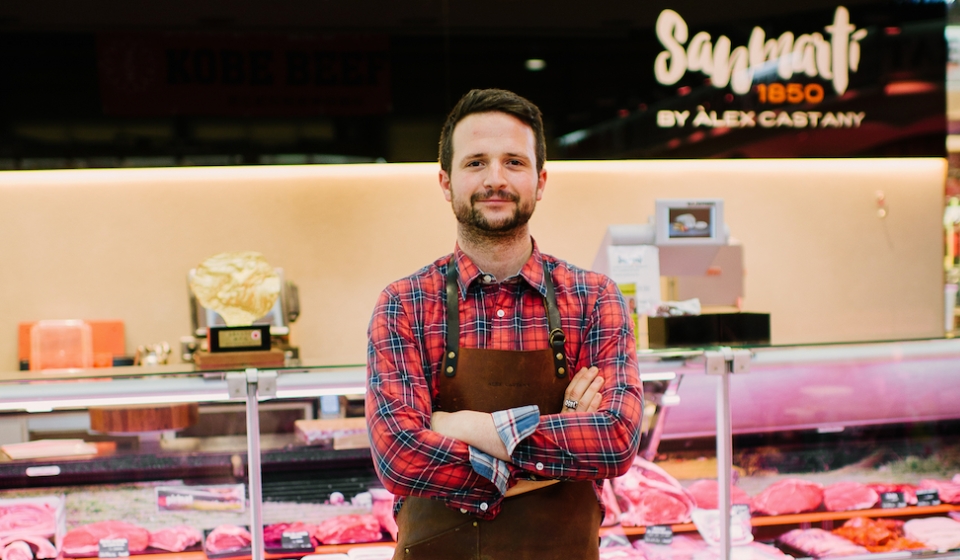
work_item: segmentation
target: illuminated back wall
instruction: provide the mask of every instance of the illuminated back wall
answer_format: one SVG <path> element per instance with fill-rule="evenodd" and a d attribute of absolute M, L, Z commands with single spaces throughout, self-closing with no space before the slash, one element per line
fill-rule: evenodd
<path fill-rule="evenodd" d="M 190 329 L 186 273 L 207 257 L 224 251 L 257 250 L 299 285 L 302 312 L 291 336 L 304 358 L 328 364 L 356 364 L 365 362 L 366 326 L 377 295 L 386 284 L 453 250 L 456 222 L 437 185 L 437 164 L 383 164 L 346 166 L 299 166 L 0 172 L 0 234 L 5 239 L 0 280 L 0 371 L 17 368 L 17 323 L 42 319 L 121 319 L 126 323 L 127 352 L 132 354 L 138 345 L 169 341 L 173 347 Z M 864 160 L 724 160 L 585 162 L 548 162 L 548 187 L 530 226 L 542 250 L 589 268 L 608 224 L 646 222 L 657 198 L 723 198 L 729 232 L 744 245 L 746 310 L 771 313 L 773 342 L 780 344 L 929 337 L 943 335 L 942 204 L 946 162 L 939 158 Z M 878 217 L 877 195 L 883 193 L 887 217 Z"/>

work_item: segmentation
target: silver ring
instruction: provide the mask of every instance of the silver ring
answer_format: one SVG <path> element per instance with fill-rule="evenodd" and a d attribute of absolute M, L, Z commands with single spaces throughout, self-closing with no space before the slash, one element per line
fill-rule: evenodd
<path fill-rule="evenodd" d="M 564 403 L 563 403 L 566 408 L 572 409 L 576 409 L 579 403 L 578 401 L 569 399 L 565 399 Z"/>

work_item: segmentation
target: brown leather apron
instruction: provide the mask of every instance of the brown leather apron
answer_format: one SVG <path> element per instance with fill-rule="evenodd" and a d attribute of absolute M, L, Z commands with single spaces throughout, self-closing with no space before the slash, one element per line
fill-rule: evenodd
<path fill-rule="evenodd" d="M 394 560 L 595 560 L 599 557 L 598 538 L 601 514 L 593 483 L 588 481 L 566 481 L 505 499 L 500 514 L 493 520 L 483 520 L 447 507 L 442 501 L 413 497 L 406 497 L 397 518 L 399 534 Z M 569 378 L 552 278 L 544 263 L 544 280 L 547 287 L 546 304 L 550 329 L 550 348 L 536 351 L 513 351 L 459 348 L 459 297 L 456 264 L 451 258 L 446 279 L 448 327 L 447 345 L 439 384 L 438 409 L 450 412 L 465 410 L 491 412 L 537 403 L 542 414 L 560 413 Z"/>

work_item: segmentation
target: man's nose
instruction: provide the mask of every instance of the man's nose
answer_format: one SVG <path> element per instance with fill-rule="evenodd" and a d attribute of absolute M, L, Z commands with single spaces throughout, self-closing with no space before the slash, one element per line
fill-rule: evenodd
<path fill-rule="evenodd" d="M 505 171 L 503 165 L 495 161 L 488 166 L 488 171 L 485 178 L 484 185 L 490 188 L 502 188 L 506 186 Z"/>

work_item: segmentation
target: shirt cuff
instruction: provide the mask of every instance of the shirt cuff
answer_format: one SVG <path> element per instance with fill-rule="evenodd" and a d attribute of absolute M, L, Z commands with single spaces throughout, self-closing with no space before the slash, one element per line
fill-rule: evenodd
<path fill-rule="evenodd" d="M 499 490 L 501 494 L 505 494 L 508 488 L 508 484 L 510 473 L 507 463 L 470 445 L 469 452 L 471 465 L 476 473 L 491 481 Z"/>
<path fill-rule="evenodd" d="M 527 405 L 520 407 L 494 412 L 492 416 L 499 436 L 505 446 L 508 455 L 511 455 L 518 444 L 533 433 L 539 425 L 540 417 L 539 407 L 535 405 Z"/>

